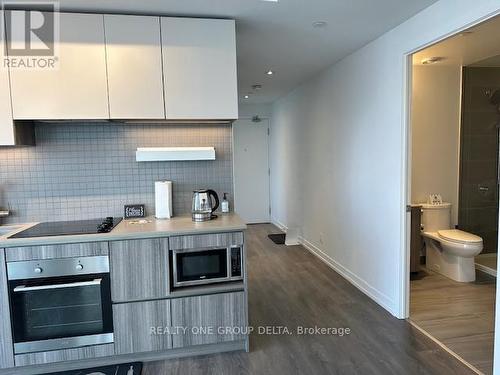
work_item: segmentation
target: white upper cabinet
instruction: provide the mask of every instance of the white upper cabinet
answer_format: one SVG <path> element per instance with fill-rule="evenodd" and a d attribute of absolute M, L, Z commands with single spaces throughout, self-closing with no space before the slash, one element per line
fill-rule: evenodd
<path fill-rule="evenodd" d="M 166 113 L 166 119 L 238 119 L 238 112 L 236 55 L 235 20 L 179 18 L 161 17 L 162 48 Z"/>
<path fill-rule="evenodd" d="M 0 57 L 1 61 L 0 72 L 0 146 L 14 145 L 15 141 L 14 131 L 11 108 L 9 73 L 7 67 L 4 66 L 4 53 L 5 49 L 3 37 L 3 33 L 0 33 Z M 0 16 L 3 20 L 3 11 L 0 11 Z"/>
<path fill-rule="evenodd" d="M 109 119 L 106 68 L 105 44 L 104 37 L 104 15 L 93 14 L 60 13 L 60 42 L 58 54 L 59 65 L 58 69 L 23 69 L 15 68 L 11 69 L 12 110 L 14 119 Z"/>
<path fill-rule="evenodd" d="M 160 29 L 160 17 L 116 15 L 104 15 L 108 81 L 110 119 L 165 119 L 165 107 L 163 93 L 163 79 Z"/>

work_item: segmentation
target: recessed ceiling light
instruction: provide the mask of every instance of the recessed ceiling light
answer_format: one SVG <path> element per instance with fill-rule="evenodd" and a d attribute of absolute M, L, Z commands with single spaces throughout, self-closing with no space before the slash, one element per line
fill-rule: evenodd
<path fill-rule="evenodd" d="M 268 75 L 270 75 L 270 76 L 274 74 L 275 73 L 271 70 L 269 70 L 265 73 Z"/>
<path fill-rule="evenodd" d="M 244 95 L 244 99 L 249 99 L 249 95 Z"/>
<path fill-rule="evenodd" d="M 329 24 L 325 21 L 316 21 L 312 23 L 312 26 L 315 28 L 324 28 Z"/>
<path fill-rule="evenodd" d="M 427 65 L 434 64 L 443 60 L 445 59 L 442 57 L 428 57 L 430 58 L 426 58 L 421 61 L 422 65 Z"/>

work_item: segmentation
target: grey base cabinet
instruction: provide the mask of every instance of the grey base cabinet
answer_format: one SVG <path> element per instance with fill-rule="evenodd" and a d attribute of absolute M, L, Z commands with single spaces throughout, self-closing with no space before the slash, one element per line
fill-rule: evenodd
<path fill-rule="evenodd" d="M 172 320 L 172 327 L 175 331 L 177 327 L 184 328 L 183 332 L 172 335 L 173 345 L 174 348 L 179 348 L 197 345 L 217 343 L 228 341 L 243 340 L 247 337 L 244 334 L 238 333 L 238 329 L 243 330 L 247 327 L 245 296 L 245 292 L 237 292 L 181 298 L 171 300 Z"/>
<path fill-rule="evenodd" d="M 156 239 L 117 241 L 110 242 L 111 285 L 112 297 L 113 302 L 124 302 L 165 298 L 169 292 L 168 238 Z"/>
<path fill-rule="evenodd" d="M 111 356 L 115 354 L 113 344 L 107 344 L 103 345 L 98 345 L 79 348 L 42 352 L 25 354 L 15 355 L 15 366 L 22 366 L 42 364 L 87 359 Z"/>
<path fill-rule="evenodd" d="M 113 305 L 114 334 L 115 342 L 115 350 L 116 354 L 122 354 L 161 351 L 172 348 L 172 342 L 171 335 L 166 333 L 170 325 L 171 319 L 170 300 L 159 300 L 152 301 L 118 304 Z"/>
<path fill-rule="evenodd" d="M 80 257 L 97 256 L 107 256 L 109 251 L 108 246 L 108 242 L 92 242 L 88 243 L 61 244 L 55 245 L 48 245 L 14 248 L 10 248 L 6 249 L 6 262 L 35 260 L 44 259 L 54 259 Z"/>

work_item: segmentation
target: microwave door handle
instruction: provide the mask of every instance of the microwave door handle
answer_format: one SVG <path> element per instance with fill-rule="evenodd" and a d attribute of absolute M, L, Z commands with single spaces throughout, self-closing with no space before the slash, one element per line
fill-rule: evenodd
<path fill-rule="evenodd" d="M 13 289 L 14 292 L 24 292 L 33 291 L 48 290 L 52 290 L 66 288 L 70 288 L 86 286 L 100 285 L 103 279 L 95 279 L 91 281 L 77 282 L 73 283 L 57 284 L 50 285 L 34 286 L 28 286 L 30 287 L 24 285 L 18 286 Z"/>

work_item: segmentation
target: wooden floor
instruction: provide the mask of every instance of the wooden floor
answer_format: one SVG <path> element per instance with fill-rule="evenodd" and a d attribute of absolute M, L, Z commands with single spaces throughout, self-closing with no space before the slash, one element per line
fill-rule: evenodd
<path fill-rule="evenodd" d="M 428 272 L 423 278 L 411 281 L 411 288 L 410 319 L 427 332 L 475 367 L 485 374 L 492 374 L 493 360 L 495 288 L 495 279 L 487 275 L 478 275 L 476 283 L 458 283 L 436 273 Z"/>
<path fill-rule="evenodd" d="M 261 335 L 254 333 L 250 336 L 251 353 L 239 352 L 150 363 L 145 365 L 143 374 L 149 375 L 170 374 L 348 374 L 472 374 L 470 370 L 406 322 L 393 317 L 316 258 L 300 246 L 287 247 L 283 245 L 276 245 L 267 238 L 267 234 L 278 230 L 271 225 L 255 225 L 249 227 L 247 238 L 249 281 L 250 324 L 256 327 L 270 325 L 285 326 L 294 331 L 297 326 L 342 327 L 351 328 L 352 334 L 342 337 L 323 335 L 300 336 L 296 335 Z"/>

